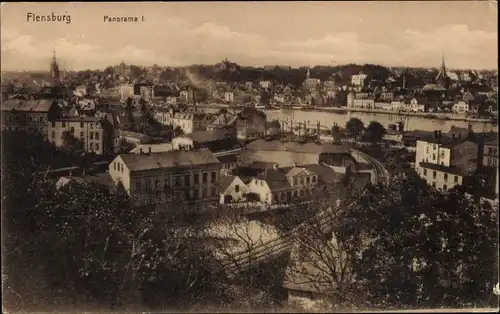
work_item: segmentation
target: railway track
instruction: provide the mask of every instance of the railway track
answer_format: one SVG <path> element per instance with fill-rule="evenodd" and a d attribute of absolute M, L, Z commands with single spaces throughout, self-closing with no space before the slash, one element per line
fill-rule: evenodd
<path fill-rule="evenodd" d="M 247 269 L 251 264 L 261 262 L 277 256 L 293 247 L 297 233 L 303 232 L 313 224 L 318 223 L 322 231 L 326 232 L 331 231 L 331 224 L 333 217 L 333 210 L 347 207 L 352 203 L 344 204 L 340 204 L 328 207 L 320 211 L 315 215 L 290 231 L 278 238 L 272 240 L 248 250 L 232 256 L 229 256 L 222 261 L 222 265 L 226 269 L 226 273 L 231 277 L 243 270 Z M 375 170 L 377 182 L 384 184 L 389 184 L 389 176 L 387 171 L 380 162 L 372 157 L 365 154 L 367 159 L 371 161 Z M 364 190 L 364 186 L 356 188 L 354 179 L 344 190 L 341 194 L 338 199 L 343 199 L 348 192 L 352 199 L 356 199 L 356 195 Z M 336 215 L 342 214 L 339 212 L 335 212 Z"/>

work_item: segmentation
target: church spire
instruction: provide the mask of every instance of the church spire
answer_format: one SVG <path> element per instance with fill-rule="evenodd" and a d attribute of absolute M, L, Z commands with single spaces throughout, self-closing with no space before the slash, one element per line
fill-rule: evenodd
<path fill-rule="evenodd" d="M 308 67 L 306 75 L 306 79 L 309 79 L 310 77 L 310 67 Z"/>
<path fill-rule="evenodd" d="M 444 52 L 443 51 L 442 57 L 442 61 L 438 74 L 436 78 L 436 80 L 442 80 L 446 78 L 447 76 L 445 62 L 444 56 Z"/>

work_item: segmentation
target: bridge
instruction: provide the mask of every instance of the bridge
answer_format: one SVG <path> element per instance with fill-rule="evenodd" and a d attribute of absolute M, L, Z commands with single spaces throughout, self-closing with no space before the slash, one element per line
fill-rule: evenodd
<path fill-rule="evenodd" d="M 364 186 L 355 190 L 355 180 L 352 180 L 344 191 L 344 195 L 340 195 L 338 199 L 338 203 L 332 206 L 322 209 L 315 215 L 290 231 L 277 238 L 242 252 L 227 257 L 223 259 L 222 264 L 225 268 L 227 274 L 230 278 L 235 276 L 242 271 L 247 269 L 254 263 L 262 262 L 278 256 L 284 252 L 291 250 L 295 242 L 295 235 L 303 232 L 314 223 L 319 223 L 321 230 L 327 233 L 331 231 L 332 214 L 341 215 L 341 208 L 345 208 L 351 204 L 342 204 L 341 199 L 348 194 L 357 196 L 364 190 Z M 388 172 L 378 160 L 362 152 L 356 151 L 364 158 L 372 164 L 374 168 L 375 178 L 376 182 L 387 185 L 389 184 L 389 176 Z"/>

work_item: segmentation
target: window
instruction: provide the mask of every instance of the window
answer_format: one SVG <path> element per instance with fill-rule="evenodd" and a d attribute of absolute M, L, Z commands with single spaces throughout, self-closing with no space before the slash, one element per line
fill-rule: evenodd
<path fill-rule="evenodd" d="M 448 178 L 448 174 L 446 173 L 444 173 L 444 180 L 446 181 Z"/>
<path fill-rule="evenodd" d="M 185 175 L 184 178 L 184 182 L 185 186 L 190 186 L 190 175 Z"/>
<path fill-rule="evenodd" d="M 214 171 L 212 171 L 211 176 L 211 182 L 215 182 L 216 180 L 216 172 Z"/>
<path fill-rule="evenodd" d="M 447 186 L 445 183 L 443 186 L 443 190 L 446 191 L 447 191 Z"/>
<path fill-rule="evenodd" d="M 304 182 L 303 178 L 300 178 L 300 185 L 303 185 L 304 183 Z"/>
<path fill-rule="evenodd" d="M 436 154 L 433 154 L 432 160 L 436 160 Z"/>
<path fill-rule="evenodd" d="M 95 143 L 95 149 L 98 150 L 99 150 L 99 143 Z"/>
<path fill-rule="evenodd" d="M 294 192 L 294 196 L 297 197 L 298 197 L 298 192 L 296 189 Z"/>
<path fill-rule="evenodd" d="M 215 196 L 217 195 L 217 189 L 215 186 L 211 188 L 211 192 L 212 194 L 210 195 Z"/>
<path fill-rule="evenodd" d="M 84 123 L 82 122 L 80 122 L 80 128 L 84 128 Z"/>
<path fill-rule="evenodd" d="M 170 178 L 168 177 L 166 177 L 164 183 L 164 189 L 167 190 L 169 188 L 170 184 Z"/>
<path fill-rule="evenodd" d="M 40 117 L 40 122 L 44 122 L 44 117 Z"/>
<path fill-rule="evenodd" d="M 423 174 L 426 175 L 427 175 L 427 169 L 423 169 Z"/>
<path fill-rule="evenodd" d="M 116 170 L 117 166 L 116 168 L 116 162 L 113 162 L 113 170 L 115 170 L 116 172 L 117 168 Z"/>
<path fill-rule="evenodd" d="M 196 173 L 194 175 L 194 184 L 199 184 L 199 175 L 200 174 Z"/>
<path fill-rule="evenodd" d="M 53 127 L 57 126 L 56 125 L 55 121 L 53 121 L 51 122 L 52 126 Z"/>
<path fill-rule="evenodd" d="M 84 136 L 84 132 L 80 132 L 80 138 L 83 138 Z"/>
<path fill-rule="evenodd" d="M 147 191 L 149 191 L 151 188 L 151 181 L 147 179 L 145 181 L 145 186 Z"/>
<path fill-rule="evenodd" d="M 458 176 L 455 175 L 454 178 L 454 183 L 458 183 Z"/>
<path fill-rule="evenodd" d="M 307 177 L 306 179 L 306 183 L 309 184 L 310 182 L 310 177 Z"/>
<path fill-rule="evenodd" d="M 73 127 L 71 127 L 71 133 L 75 134 L 73 133 L 75 133 L 75 128 Z"/>
<path fill-rule="evenodd" d="M 90 123 L 90 127 L 92 130 L 93 126 L 93 123 Z"/>
<path fill-rule="evenodd" d="M 444 159 L 445 157 L 445 155 L 444 151 L 441 151 L 441 159 Z"/>
<path fill-rule="evenodd" d="M 432 187 L 435 188 L 436 187 L 436 183 L 434 180 L 432 183 Z"/>
<path fill-rule="evenodd" d="M 203 188 L 202 191 L 202 198 L 206 198 L 208 193 L 208 189 L 207 188 Z"/>
<path fill-rule="evenodd" d="M 174 183 L 175 187 L 180 187 L 181 185 L 181 177 L 179 176 L 175 176 L 174 179 Z"/>
<path fill-rule="evenodd" d="M 93 143 L 90 143 L 90 150 L 93 150 L 94 148 L 94 147 Z"/>
<path fill-rule="evenodd" d="M 136 181 L 136 190 L 139 190 L 140 192 L 141 188 L 141 181 Z"/>
<path fill-rule="evenodd" d="M 203 173 L 202 176 L 202 181 L 203 183 L 207 183 L 207 177 L 208 177 L 207 173 Z"/>
<path fill-rule="evenodd" d="M 436 171 L 433 171 L 433 179 L 435 179 L 437 175 Z"/>
<path fill-rule="evenodd" d="M 95 139 L 98 140 L 99 140 L 99 134 L 97 131 L 95 134 Z"/>
<path fill-rule="evenodd" d="M 94 138 L 93 136 L 93 132 L 90 132 L 89 135 L 90 135 L 90 139 L 93 140 Z"/>
<path fill-rule="evenodd" d="M 488 149 L 488 154 L 491 155 L 493 154 L 493 149 L 494 148 L 490 147 Z"/>
<path fill-rule="evenodd" d="M 263 186 L 264 186 L 264 185 L 263 181 L 260 181 L 260 185 Z"/>
<path fill-rule="evenodd" d="M 298 179 L 296 178 L 294 178 L 294 185 L 297 185 L 298 183 Z"/>
<path fill-rule="evenodd" d="M 55 131 L 52 131 L 51 135 L 54 140 L 55 137 Z"/>
<path fill-rule="evenodd" d="M 235 185 L 235 192 L 238 193 L 239 193 L 240 189 L 239 185 Z"/>
<path fill-rule="evenodd" d="M 155 189 L 159 190 L 161 186 L 160 183 L 159 179 L 155 179 Z"/>
<path fill-rule="evenodd" d="M 317 181 L 317 177 L 315 176 L 312 177 L 312 182 L 315 183 Z"/>

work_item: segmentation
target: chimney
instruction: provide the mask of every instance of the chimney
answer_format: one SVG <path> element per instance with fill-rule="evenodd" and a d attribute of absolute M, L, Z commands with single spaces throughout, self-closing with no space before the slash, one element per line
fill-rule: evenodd
<path fill-rule="evenodd" d="M 150 145 L 148 148 L 148 153 L 151 154 L 151 150 L 152 150 Z"/>

